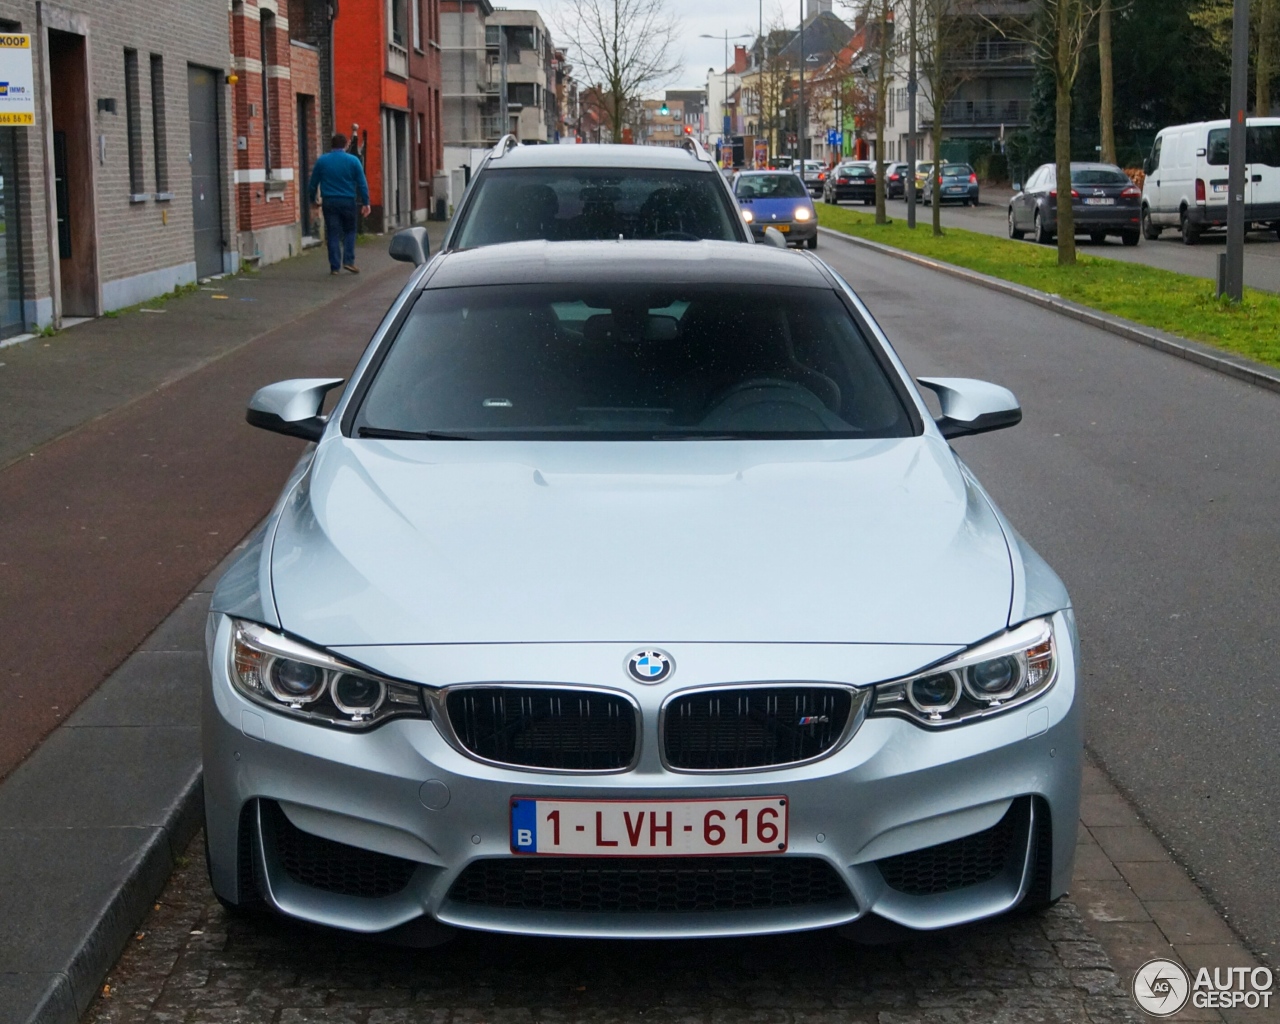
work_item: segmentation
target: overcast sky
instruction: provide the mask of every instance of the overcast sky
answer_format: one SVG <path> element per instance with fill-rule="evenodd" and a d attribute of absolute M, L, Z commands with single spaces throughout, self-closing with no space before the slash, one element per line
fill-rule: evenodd
<path fill-rule="evenodd" d="M 723 70 L 725 49 L 724 34 L 727 29 L 730 37 L 750 32 L 753 39 L 757 28 L 760 7 L 759 0 L 668 0 L 669 7 L 680 20 L 683 68 L 670 88 L 697 88 L 705 85 L 707 69 L 713 67 L 718 71 Z M 536 9 L 542 16 L 557 43 L 562 41 L 561 33 L 557 33 L 557 17 L 565 8 L 564 0 L 506 0 L 504 5 L 512 9 Z M 787 24 L 798 24 L 802 0 L 786 0 Z M 782 11 L 780 0 L 764 0 L 764 18 L 766 25 Z M 703 33 L 714 35 L 719 39 L 698 38 Z M 730 54 L 735 41 L 731 38 L 729 43 Z M 736 41 L 749 44 L 751 39 Z"/>

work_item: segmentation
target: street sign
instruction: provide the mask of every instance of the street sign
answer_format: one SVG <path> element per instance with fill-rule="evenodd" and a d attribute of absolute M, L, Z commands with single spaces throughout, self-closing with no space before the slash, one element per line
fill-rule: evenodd
<path fill-rule="evenodd" d="M 27 34 L 0 34 L 0 126 L 22 126 L 34 124 L 35 103 L 33 71 L 31 51 L 31 36 Z"/>

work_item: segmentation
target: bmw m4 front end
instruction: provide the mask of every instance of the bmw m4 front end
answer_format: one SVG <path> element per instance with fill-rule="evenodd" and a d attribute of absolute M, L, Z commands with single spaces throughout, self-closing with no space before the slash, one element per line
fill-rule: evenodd
<path fill-rule="evenodd" d="M 1000 513 L 945 439 L 1015 423 L 1020 413 L 1008 392 L 982 382 L 932 378 L 944 415 L 935 419 L 864 306 L 822 262 L 807 256 L 714 242 L 511 244 L 438 256 L 404 288 L 328 418 L 319 404 L 336 381 L 290 381 L 259 392 L 249 415 L 259 425 L 314 438 L 263 528 L 218 586 L 208 624 L 210 681 L 204 708 L 205 809 L 211 880 L 220 899 L 350 931 L 393 934 L 414 926 L 584 937 L 695 937 L 785 932 L 880 919 L 931 930 L 1051 902 L 1066 890 L 1075 846 L 1081 746 L 1075 620 L 1064 586 Z"/>

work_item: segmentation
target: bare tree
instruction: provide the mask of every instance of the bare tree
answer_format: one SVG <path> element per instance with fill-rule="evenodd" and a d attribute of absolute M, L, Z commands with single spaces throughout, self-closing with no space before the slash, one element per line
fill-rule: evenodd
<path fill-rule="evenodd" d="M 877 224 L 887 224 L 886 201 L 886 184 L 885 139 L 887 95 L 887 84 L 893 57 L 894 0 L 867 0 L 867 21 L 868 31 L 874 25 L 871 41 L 875 60 L 875 126 L 877 143 L 876 150 L 875 220 Z"/>
<path fill-rule="evenodd" d="M 758 112 L 757 134 L 767 136 L 770 156 L 776 156 L 781 148 L 779 133 L 783 113 L 788 107 L 792 85 L 792 72 L 788 60 L 781 54 L 790 35 L 781 17 L 774 17 L 759 42 L 761 50 L 754 75 L 750 77 L 751 88 L 755 95 Z"/>
<path fill-rule="evenodd" d="M 1251 55 L 1255 78 L 1255 116 L 1268 116 L 1271 108 L 1270 87 L 1274 69 L 1273 62 L 1276 16 L 1280 0 L 1252 0 L 1250 5 L 1251 27 Z M 1206 31 L 1209 39 L 1216 49 L 1229 60 L 1231 51 L 1231 33 L 1233 6 L 1230 0 L 1201 0 L 1190 13 L 1192 22 Z"/>
<path fill-rule="evenodd" d="M 920 77 L 920 89 L 932 111 L 931 147 L 934 164 L 931 173 L 934 177 L 931 208 L 933 235 L 942 236 L 941 203 L 936 199 L 945 108 L 960 88 L 973 74 L 974 62 L 969 59 L 978 40 L 989 31 L 979 0 L 917 0 L 916 40 Z M 907 187 L 914 187 L 912 180 Z"/>
<path fill-rule="evenodd" d="M 680 21 L 669 11 L 667 0 L 564 0 L 563 12 L 556 25 L 557 35 L 569 44 L 586 79 L 598 82 L 606 120 L 615 141 L 621 141 L 624 128 L 632 118 L 643 93 L 670 81 L 680 69 L 682 60 L 676 48 Z"/>
<path fill-rule="evenodd" d="M 991 23 L 1003 34 L 1020 38 L 1030 44 L 1037 60 L 1052 70 L 1055 87 L 1055 153 L 1057 205 L 1056 210 L 1056 233 L 1058 262 L 1060 266 L 1076 264 L 1074 214 L 1071 201 L 1071 133 L 1072 93 L 1084 50 L 1091 38 L 1092 25 L 1105 0 L 1040 0 L 1039 10 L 1012 27 Z"/>
<path fill-rule="evenodd" d="M 1100 76 L 1100 123 L 1101 161 L 1113 164 L 1117 161 L 1114 130 L 1114 96 L 1112 38 L 1112 0 L 1101 0 L 1098 17 L 1098 41 Z"/>

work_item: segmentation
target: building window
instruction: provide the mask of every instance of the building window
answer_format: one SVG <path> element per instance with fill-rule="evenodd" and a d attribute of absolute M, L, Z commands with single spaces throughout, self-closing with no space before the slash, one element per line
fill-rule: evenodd
<path fill-rule="evenodd" d="M 169 179 L 163 59 L 161 55 L 152 54 L 150 58 L 152 116 L 154 159 L 155 183 L 157 193 L 166 194 L 170 192 Z"/>
<path fill-rule="evenodd" d="M 413 43 L 415 50 L 422 51 L 423 47 L 422 16 L 422 12 L 421 8 L 422 0 L 409 0 L 412 4 L 412 21 Z"/>
<path fill-rule="evenodd" d="M 388 0 L 389 25 L 392 43 L 403 48 L 407 46 L 406 4 L 407 0 Z"/>
<path fill-rule="evenodd" d="M 273 169 L 273 113 L 272 108 L 269 69 L 275 63 L 276 21 L 274 14 L 264 11 L 260 15 L 260 55 L 262 66 L 262 118 L 264 161 L 264 167 L 269 178 Z"/>
<path fill-rule="evenodd" d="M 144 163 L 140 103 L 140 86 L 137 50 L 126 49 L 124 53 L 127 144 L 129 171 L 130 195 L 136 199 L 145 198 Z"/>
<path fill-rule="evenodd" d="M 418 173 L 417 180 L 423 182 L 428 180 L 430 172 L 430 166 L 427 156 L 427 136 L 425 124 L 426 118 L 424 114 L 418 112 L 416 119 L 418 166 Z"/>

